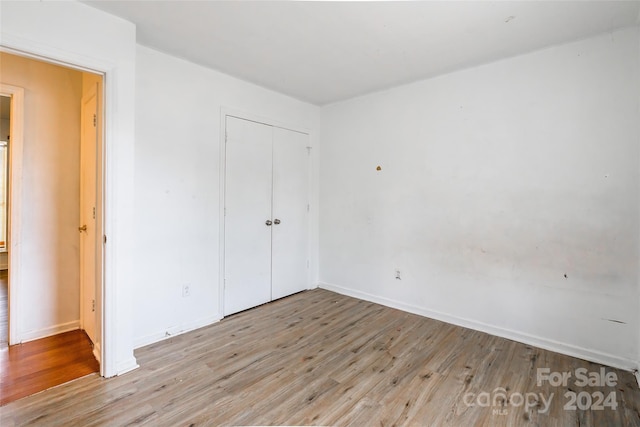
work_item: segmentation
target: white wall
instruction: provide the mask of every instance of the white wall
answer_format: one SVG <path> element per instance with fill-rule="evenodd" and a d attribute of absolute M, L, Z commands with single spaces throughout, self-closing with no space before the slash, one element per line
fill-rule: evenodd
<path fill-rule="evenodd" d="M 320 279 L 324 287 L 593 360 L 629 368 L 637 366 L 639 327 L 638 321 L 640 120 L 639 105 L 640 76 L 638 28 L 623 30 L 462 71 L 325 107 L 322 112 L 322 133 L 320 209 Z M 395 279 L 395 269 L 401 271 L 401 280 Z"/>
<path fill-rule="evenodd" d="M 3 83 L 24 88 L 24 134 L 22 154 L 22 223 L 21 244 L 23 256 L 21 290 L 27 298 L 18 313 L 19 335 L 23 341 L 40 338 L 79 327 L 79 238 L 77 229 L 79 222 L 79 181 L 80 101 L 82 93 L 82 72 L 0 52 L 0 74 Z"/>
<path fill-rule="evenodd" d="M 106 377 L 125 372 L 137 366 L 133 351 L 132 305 L 133 265 L 133 182 L 135 102 L 135 26 L 130 23 L 77 2 L 4 2 L 0 3 L 0 43 L 5 47 L 85 67 L 106 73 L 105 94 L 106 175 L 105 216 L 105 231 L 108 241 L 105 247 L 104 312 L 102 317 L 104 325 L 102 371 Z"/>
<path fill-rule="evenodd" d="M 221 317 L 219 310 L 220 139 L 221 127 L 220 120 L 222 107 L 248 112 L 310 131 L 315 154 L 318 144 L 319 108 L 139 45 L 137 50 L 135 200 L 135 313 L 134 322 L 136 346 L 144 345 L 174 334 L 212 323 Z M 182 298 L 183 284 L 190 284 L 191 296 Z M 313 244 L 313 260 L 317 259 L 317 243 Z M 313 284 L 317 283 L 317 273 L 313 273 Z"/>

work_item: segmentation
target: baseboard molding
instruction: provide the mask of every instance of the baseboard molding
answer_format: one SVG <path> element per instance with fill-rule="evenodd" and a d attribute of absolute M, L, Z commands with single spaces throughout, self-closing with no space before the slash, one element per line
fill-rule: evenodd
<path fill-rule="evenodd" d="M 95 343 L 93 347 L 93 354 L 100 365 L 101 362 L 101 350 L 100 343 Z"/>
<path fill-rule="evenodd" d="M 139 366 L 136 360 L 133 356 L 129 358 L 116 364 L 116 375 L 119 376 L 125 374 L 134 370 L 138 368 Z"/>
<path fill-rule="evenodd" d="M 640 365 L 635 369 L 634 374 L 636 378 L 639 387 L 640 389 Z"/>
<path fill-rule="evenodd" d="M 573 345 L 491 325 L 469 319 L 454 316 L 398 301 L 356 290 L 327 283 L 320 282 L 319 287 L 330 291 L 379 304 L 426 317 L 463 327 L 475 330 L 563 354 L 589 361 L 625 370 L 632 371 L 637 368 L 637 361 Z"/>
<path fill-rule="evenodd" d="M 79 319 L 74 321 L 55 325 L 37 330 L 24 332 L 19 335 L 18 342 L 20 343 L 24 343 L 51 336 L 66 332 L 75 330 L 80 329 L 80 323 Z"/>
<path fill-rule="evenodd" d="M 200 319 L 196 321 L 186 323 L 172 327 L 160 332 L 137 338 L 134 341 L 134 347 L 135 349 L 161 341 L 202 327 L 208 326 L 221 320 L 222 316 L 218 314 Z"/>

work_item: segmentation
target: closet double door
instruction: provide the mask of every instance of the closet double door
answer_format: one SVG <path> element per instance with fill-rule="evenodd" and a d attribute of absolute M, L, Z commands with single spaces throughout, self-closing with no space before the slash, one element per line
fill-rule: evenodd
<path fill-rule="evenodd" d="M 308 285 L 308 220 L 309 160 L 308 135 L 285 129 L 226 115 L 224 254 L 224 314 L 228 315 L 307 289 Z"/>

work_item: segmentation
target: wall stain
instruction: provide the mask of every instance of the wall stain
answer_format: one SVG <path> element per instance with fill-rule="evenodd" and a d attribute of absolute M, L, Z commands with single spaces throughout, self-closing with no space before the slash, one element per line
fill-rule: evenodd
<path fill-rule="evenodd" d="M 623 324 L 627 324 L 628 323 L 623 321 L 612 319 L 603 319 L 605 318 L 601 319 L 604 320 L 615 323 Z"/>

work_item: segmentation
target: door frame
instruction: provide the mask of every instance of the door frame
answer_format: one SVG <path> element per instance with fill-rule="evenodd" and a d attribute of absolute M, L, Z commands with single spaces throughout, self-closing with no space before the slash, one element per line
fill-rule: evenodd
<path fill-rule="evenodd" d="M 109 97 L 114 95 L 115 88 L 108 84 L 108 77 L 116 73 L 112 65 L 75 58 L 69 62 L 54 59 L 56 52 L 44 48 L 38 53 L 8 47 L 0 46 L 2 52 L 101 76 L 102 83 L 98 92 L 99 114 L 98 122 L 104 124 L 99 127 L 96 169 L 97 190 L 96 199 L 96 238 L 102 240 L 103 244 L 96 244 L 96 341 L 93 352 L 100 364 L 100 376 L 115 376 L 115 337 L 107 335 L 113 329 L 107 320 L 115 318 L 114 306 L 108 303 L 109 295 L 105 293 L 106 284 L 105 233 L 107 213 L 106 205 L 107 187 L 107 136 L 111 133 L 112 125 L 107 119 L 110 115 Z M 21 227 L 22 169 L 22 154 L 24 133 L 24 89 L 21 98 L 19 116 L 22 126 L 17 128 L 20 147 L 18 155 L 14 157 L 16 150 L 10 148 L 10 163 L 14 162 L 11 167 L 9 202 L 10 207 L 9 278 L 9 337 L 10 345 L 22 342 L 21 331 L 18 314 L 22 306 L 21 283 L 22 254 L 20 248 Z"/>
<path fill-rule="evenodd" d="M 276 120 L 257 114 L 248 112 L 233 108 L 222 106 L 220 114 L 220 127 L 219 182 L 219 259 L 219 264 L 218 297 L 219 301 L 218 310 L 218 318 L 224 318 L 225 260 L 225 216 L 226 207 L 225 203 L 226 173 L 226 137 L 227 133 L 226 124 L 226 119 L 228 116 L 304 134 L 308 135 L 308 149 L 313 150 L 311 131 L 303 126 L 298 126 Z M 309 258 L 311 258 L 312 227 L 311 216 L 311 211 L 308 217 L 307 228 L 308 237 L 307 240 L 307 250 Z M 308 188 L 308 202 L 311 206 L 312 189 L 311 182 L 312 163 L 310 154 L 308 167 L 309 175 L 307 184 Z M 307 271 L 307 288 L 310 289 L 311 279 L 311 267 Z"/>
<path fill-rule="evenodd" d="M 7 208 L 7 232 L 9 277 L 8 281 L 9 335 L 9 345 L 19 344 L 21 340 L 20 332 L 22 328 L 16 313 L 21 311 L 21 303 L 19 287 L 11 284 L 19 284 L 21 277 L 21 222 L 22 200 L 22 169 L 24 122 L 24 88 L 18 87 L 0 82 L 0 94 L 11 97 L 10 135 L 8 164 L 9 170 L 7 174 L 8 181 Z"/>

